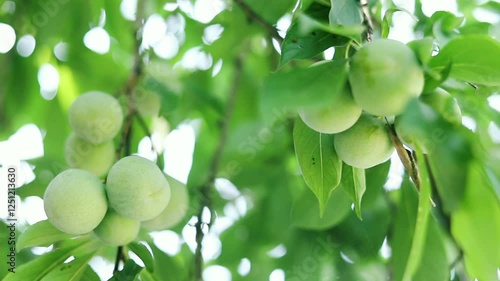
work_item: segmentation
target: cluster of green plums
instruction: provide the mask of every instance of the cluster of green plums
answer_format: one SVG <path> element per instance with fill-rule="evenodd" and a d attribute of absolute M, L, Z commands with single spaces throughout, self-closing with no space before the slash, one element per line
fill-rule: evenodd
<path fill-rule="evenodd" d="M 99 92 L 89 92 L 77 97 L 69 111 L 69 120 L 73 131 L 66 141 L 65 152 L 68 164 L 71 168 L 60 173 L 50 182 L 44 194 L 44 208 L 49 221 L 58 229 L 69 234 L 80 235 L 92 232 L 103 242 L 110 245 L 125 245 L 137 238 L 141 227 L 148 230 L 163 230 L 176 225 L 184 218 L 188 210 L 188 192 L 184 184 L 166 175 L 150 160 L 137 156 L 127 156 L 115 162 L 115 150 L 113 140 L 120 130 L 123 122 L 123 113 L 119 101 L 107 94 Z"/>
<path fill-rule="evenodd" d="M 334 101 L 319 107 L 303 108 L 298 112 L 304 123 L 314 130 L 326 134 L 334 134 L 334 146 L 338 155 L 345 163 L 354 167 L 366 169 L 387 161 L 395 150 L 385 126 L 386 120 L 394 120 L 394 126 L 399 137 L 403 143 L 412 148 L 412 129 L 399 126 L 398 117 L 405 109 L 410 100 L 417 98 L 442 114 L 445 119 L 453 123 L 461 124 L 461 112 L 457 102 L 450 94 L 439 88 L 430 93 L 423 93 L 424 85 L 424 71 L 413 51 L 406 44 L 390 39 L 379 39 L 367 44 L 358 50 L 351 59 L 348 77 L 348 82 L 342 90 L 336 94 Z"/>

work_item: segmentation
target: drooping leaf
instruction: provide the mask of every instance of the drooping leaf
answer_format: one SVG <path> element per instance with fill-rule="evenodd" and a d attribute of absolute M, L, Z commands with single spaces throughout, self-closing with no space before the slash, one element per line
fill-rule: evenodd
<path fill-rule="evenodd" d="M 136 242 L 132 242 L 128 244 L 127 243 L 127 248 L 136 254 L 143 262 L 146 267 L 147 271 L 152 272 L 154 272 L 154 259 L 152 254 L 144 244 Z"/>
<path fill-rule="evenodd" d="M 362 219 L 362 215 L 361 204 L 362 198 L 366 190 L 365 170 L 344 164 L 343 167 L 341 183 L 344 188 L 344 191 L 348 194 L 355 206 L 356 215 L 357 215 L 359 219 Z"/>
<path fill-rule="evenodd" d="M 48 220 L 44 220 L 36 223 L 32 225 L 21 234 L 18 239 L 17 244 L 17 251 L 21 250 L 28 247 L 41 246 L 47 246 L 56 242 L 59 241 L 71 238 L 73 235 L 62 232 L 54 227 Z"/>
<path fill-rule="evenodd" d="M 391 23 L 392 25 L 392 18 L 394 13 L 397 12 L 404 12 L 406 13 L 416 21 L 418 21 L 418 18 L 417 18 L 409 11 L 403 8 L 398 7 L 396 8 L 391 8 L 386 11 L 383 18 L 381 25 L 381 37 L 383 38 L 387 38 L 389 34 Z"/>
<path fill-rule="evenodd" d="M 350 208 L 351 202 L 348 197 L 342 189 L 337 188 L 332 191 L 330 198 L 327 203 L 322 217 L 319 214 L 319 206 L 318 201 L 314 194 L 307 190 L 297 199 L 292 210 L 291 217 L 291 221 L 294 226 L 306 229 L 321 230 L 330 228 L 338 224 L 347 216 L 351 209 Z"/>
<path fill-rule="evenodd" d="M 310 129 L 300 118 L 296 118 L 293 134 L 295 151 L 297 159 L 305 181 L 308 186 L 316 196 L 319 202 L 320 215 L 324 214 L 326 205 L 332 192 L 339 184 L 342 171 L 342 163 L 334 149 L 333 142 L 333 135 L 323 134 Z"/>
<path fill-rule="evenodd" d="M 491 185 L 483 168 L 476 161 L 470 166 L 468 179 L 464 198 L 462 203 L 456 211 L 452 214 L 451 231 L 453 235 L 464 252 L 464 259 L 467 271 L 471 278 L 477 278 L 480 280 L 495 280 L 497 275 L 497 270 L 500 266 L 500 252 L 498 247 L 500 244 L 500 205 Z"/>
<path fill-rule="evenodd" d="M 413 51 L 421 63 L 421 64 L 425 65 L 429 62 L 432 57 L 432 53 L 434 49 L 434 40 L 430 37 L 427 37 L 420 39 L 409 42 L 407 44 Z"/>
<path fill-rule="evenodd" d="M 451 68 L 450 77 L 476 84 L 488 86 L 496 86 L 500 85 L 500 42 L 488 36 L 482 35 L 464 35 L 451 40 L 442 48 L 438 55 L 434 57 L 430 62 L 430 66 L 434 69 L 439 70 L 444 69 L 451 62 Z"/>

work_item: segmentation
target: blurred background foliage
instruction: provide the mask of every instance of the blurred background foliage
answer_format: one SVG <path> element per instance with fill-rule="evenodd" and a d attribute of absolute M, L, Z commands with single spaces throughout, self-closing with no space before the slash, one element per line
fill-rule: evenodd
<path fill-rule="evenodd" d="M 264 89 L 265 83 L 273 73 L 308 67 L 314 62 L 342 55 L 348 41 L 359 36 L 360 21 L 354 20 L 351 27 L 335 35 L 313 25 L 317 37 L 294 35 L 313 18 L 327 24 L 331 1 L 259 0 L 185 0 L 171 1 L 143 0 L 144 27 L 136 36 L 135 5 L 133 0 L 69 1 L 65 0 L 31 1 L 0 1 L 0 22 L 15 29 L 16 45 L 0 55 L 0 140 L 7 140 L 26 124 L 34 124 L 43 140 L 43 154 L 33 158 L 19 153 L 12 157 L 33 173 L 17 191 L 26 208 L 31 208 L 26 198 L 41 197 L 49 181 L 66 167 L 62 148 L 70 130 L 67 118 L 68 109 L 75 97 L 87 91 L 97 90 L 120 96 L 126 87 L 137 55 L 135 41 L 139 39 L 143 71 L 134 89 L 156 93 L 161 104 L 159 116 L 143 117 L 148 130 L 162 142 L 170 129 L 191 127 L 195 136 L 194 152 L 185 155 L 192 164 L 186 171 L 174 172 L 184 168 L 174 163 L 189 161 L 184 159 L 165 159 L 165 169 L 188 184 L 193 206 L 184 222 L 173 229 L 157 236 L 141 232 L 141 239 L 150 243 L 157 265 L 154 274 L 141 273 L 141 280 L 193 280 L 194 223 L 199 203 L 199 189 L 210 172 L 211 161 L 220 139 L 221 127 L 231 91 L 237 91 L 215 186 L 211 193 L 212 209 L 205 217 L 213 222 L 204 242 L 207 246 L 204 254 L 207 280 L 401 280 L 416 220 L 417 193 L 395 160 L 367 170 L 367 188 L 363 199 L 362 220 L 358 219 L 346 194 L 340 188 L 334 191 L 321 219 L 317 200 L 304 183 L 295 156 L 292 137 L 294 100 L 291 95 L 281 98 L 266 97 L 279 89 Z M 389 37 L 406 42 L 428 36 L 442 46 L 459 35 L 481 34 L 500 39 L 500 3 L 493 1 L 444 1 L 434 9 L 449 10 L 434 13 L 431 1 L 368 1 L 375 27 L 375 37 L 381 37 L 380 31 L 390 26 Z M 450 78 L 443 86 L 459 100 L 469 133 L 472 129 L 469 151 L 444 150 L 439 160 L 447 165 L 451 182 L 474 188 L 480 181 L 464 181 L 454 177 L 461 173 L 469 173 L 469 169 L 452 170 L 476 154 L 474 177 L 481 179 L 488 190 L 469 198 L 471 206 L 480 207 L 481 203 L 493 198 L 493 210 L 497 210 L 500 193 L 500 126 L 498 85 L 475 88 Z M 428 238 L 422 261 L 413 280 L 468 280 L 461 251 L 450 233 L 450 215 L 436 207 L 428 226 Z M 471 270 L 487 281 L 495 279 L 499 244 L 493 245 L 493 251 L 473 253 L 465 259 L 494 262 L 488 268 Z M 97 259 L 91 266 L 102 278 L 110 276 L 116 250 L 105 248 L 97 253 L 105 259 Z M 139 144 L 148 139 L 144 126 L 135 120 L 132 126 L 132 152 L 146 154 Z M 476 224 L 498 227 L 499 215 L 488 210 L 473 217 L 483 220 Z M 38 258 L 39 253 L 26 248 L 17 255 L 19 264 Z M 328 90 L 328 76 L 315 82 L 318 90 Z M 308 87 L 311 81 L 288 81 L 292 85 Z M 311 95 L 309 103 L 322 103 L 324 97 Z M 36 138 L 27 140 L 26 147 L 37 147 Z M 7 264 L 0 263 L 0 277 L 5 276 Z M 398 11 L 395 7 L 404 7 L 417 17 Z M 476 240 L 471 233 L 464 241 Z M 161 248 L 167 242 L 172 250 Z M 418 119 L 418 109 L 411 116 Z M 453 229 L 460 234 L 467 229 Z M 17 230 L 22 231 L 28 223 Z"/>

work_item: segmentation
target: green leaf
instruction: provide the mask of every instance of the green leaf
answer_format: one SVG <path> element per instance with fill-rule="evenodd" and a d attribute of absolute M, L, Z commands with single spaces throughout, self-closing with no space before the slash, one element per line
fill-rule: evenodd
<path fill-rule="evenodd" d="M 65 242 L 61 248 L 50 252 L 39 257 L 27 263 L 22 265 L 17 268 L 15 273 L 9 273 L 2 281 L 24 281 L 29 280 L 38 281 L 62 264 L 69 256 L 79 256 L 76 254 L 84 252 L 87 254 L 96 250 L 102 245 L 97 239 L 90 239 L 87 237 L 83 237 Z"/>
<path fill-rule="evenodd" d="M 340 60 L 321 63 L 307 68 L 300 68 L 287 72 L 279 72 L 270 76 L 265 83 L 261 92 L 261 109 L 265 119 L 268 120 L 273 120 L 273 112 L 281 112 L 287 110 L 295 111 L 302 107 L 309 106 L 319 106 L 335 98 L 335 93 L 339 93 L 346 83 L 347 75 L 347 66 L 345 60 Z"/>
<path fill-rule="evenodd" d="M 338 25 L 347 26 L 358 25 L 362 23 L 362 19 L 361 8 L 359 4 L 359 1 L 355 0 L 331 0 L 331 7 L 329 15 L 329 19 L 330 25 Z"/>
<path fill-rule="evenodd" d="M 299 32 L 305 34 L 314 30 L 322 30 L 329 33 L 350 38 L 357 42 L 361 42 L 361 33 L 365 30 L 364 26 L 360 24 L 358 25 L 343 26 L 339 25 L 330 25 L 317 20 L 310 16 L 303 13 L 298 13 L 298 19 L 300 23 L 299 27 Z"/>
<path fill-rule="evenodd" d="M 500 245 L 500 205 L 484 170 L 479 163 L 473 162 L 469 170 L 469 176 L 463 202 L 457 210 L 452 214 L 451 221 L 451 231 L 457 242 L 464 251 L 464 259 L 467 271 L 471 278 L 477 278 L 480 280 L 496 280 L 497 270 L 500 266 L 500 251 L 498 251 L 498 245 Z"/>
<path fill-rule="evenodd" d="M 294 226 L 306 229 L 319 230 L 327 229 L 332 227 L 343 221 L 345 217 L 349 214 L 351 202 L 348 197 L 342 189 L 337 188 L 332 191 L 330 198 L 327 202 L 323 216 L 318 215 L 319 207 L 317 198 L 309 190 L 305 190 L 301 196 L 295 201 L 291 215 L 291 221 Z"/>
<path fill-rule="evenodd" d="M 28 247 L 41 246 L 47 246 L 56 242 L 67 239 L 71 238 L 73 236 L 62 232 L 54 227 L 48 220 L 44 220 L 36 223 L 28 227 L 19 237 L 17 243 L 17 250 L 19 251 L 23 249 Z"/>
<path fill-rule="evenodd" d="M 144 268 L 135 263 L 132 259 L 128 259 L 125 263 L 124 268 L 116 273 L 115 274 L 109 281 L 134 281 L 142 270 Z"/>
<path fill-rule="evenodd" d="M 418 201 L 418 194 L 412 183 L 406 177 L 400 192 L 402 193 L 400 199 L 394 226 L 393 234 L 390 238 L 390 242 L 392 249 L 392 266 L 394 269 L 394 280 L 398 281 L 402 280 L 421 281 L 442 281 L 449 280 L 449 267 L 446 254 L 444 240 L 436 221 L 432 216 L 428 217 L 426 225 L 422 226 L 417 223 Z M 404 279 L 404 273 L 409 274 L 411 269 L 412 273 L 410 279 Z M 425 233 L 420 235 L 416 238 L 415 233 L 423 230 L 425 228 Z M 424 199 L 430 202 L 428 196 Z M 411 251 L 417 248 L 418 246 L 419 250 Z M 418 256 L 412 256 L 412 254 L 418 254 Z M 415 241 L 420 241 L 415 245 Z M 420 202 L 424 204 L 428 203 Z"/>
<path fill-rule="evenodd" d="M 362 198 L 366 190 L 366 185 L 365 170 L 344 164 L 342 174 L 342 181 L 341 183 L 344 188 L 344 191 L 348 194 L 355 206 L 356 215 L 357 215 L 359 219 L 362 219 L 362 215 L 361 204 Z"/>
<path fill-rule="evenodd" d="M 496 86 L 500 85 L 500 43 L 492 38 L 484 35 L 466 35 L 451 40 L 442 48 L 439 54 L 430 61 L 430 66 L 438 71 L 444 69 L 450 63 L 452 64 L 450 76 L 454 78 L 472 83 L 488 86 Z"/>
<path fill-rule="evenodd" d="M 332 192 L 339 184 L 342 171 L 342 163 L 334 149 L 333 142 L 333 135 L 323 134 L 317 132 L 311 129 L 297 116 L 295 123 L 293 134 L 295 153 L 305 181 L 308 186 L 316 196 L 319 202 L 320 215 L 324 214 L 327 202 Z"/>
<path fill-rule="evenodd" d="M 425 37 L 425 38 L 420 39 L 409 42 L 407 44 L 413 51 L 422 65 L 426 65 L 430 60 L 432 57 L 432 53 L 434 49 L 434 42 L 433 38 L 429 37 Z"/>
<path fill-rule="evenodd" d="M 416 21 L 418 21 L 418 18 L 409 11 L 403 8 L 393 8 L 387 9 L 387 10 L 384 15 L 381 25 L 381 38 L 387 38 L 389 34 L 391 23 L 392 25 L 392 17 L 395 12 L 405 12 Z"/>
<path fill-rule="evenodd" d="M 305 33 L 300 32 L 300 22 L 294 22 L 288 31 L 282 45 L 281 56 L 279 67 L 281 67 L 291 60 L 298 59 L 309 59 L 319 54 L 330 47 L 335 46 L 342 46 L 347 44 L 349 40 L 346 37 L 338 36 L 322 30 L 315 30 Z"/>
<path fill-rule="evenodd" d="M 60 264 L 55 268 L 48 273 L 41 281 L 71 281 L 86 280 L 84 281 L 100 280 L 94 271 L 94 275 L 89 274 L 88 270 L 93 271 L 88 264 L 88 263 L 95 253 L 94 253 L 81 257 L 79 257 L 68 263 L 64 263 Z M 94 279 L 88 279 L 92 277 Z M 85 279 L 83 278 L 85 274 Z"/>
<path fill-rule="evenodd" d="M 266 0 L 245 0 L 244 2 L 255 12 L 261 17 L 268 23 L 272 25 L 276 23 L 279 18 L 281 18 L 284 14 L 292 9 L 297 2 L 293 0 L 276 0 L 272 2 L 272 8 L 269 7 L 269 2 Z"/>
<path fill-rule="evenodd" d="M 154 259 L 152 254 L 144 244 L 136 242 L 132 242 L 127 245 L 127 248 L 136 254 L 143 262 L 146 267 L 147 271 L 152 272 L 154 272 Z"/>

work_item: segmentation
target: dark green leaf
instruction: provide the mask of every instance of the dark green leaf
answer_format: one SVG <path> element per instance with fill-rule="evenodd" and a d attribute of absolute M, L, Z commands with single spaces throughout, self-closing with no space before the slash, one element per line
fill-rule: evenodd
<path fill-rule="evenodd" d="M 475 161 L 470 167 L 464 199 L 461 205 L 452 215 L 452 226 L 451 231 L 457 242 L 464 251 L 464 258 L 467 271 L 471 278 L 477 278 L 480 280 L 495 280 L 497 275 L 497 270 L 500 266 L 500 251 L 498 251 L 498 245 L 500 245 L 500 205 L 491 185 L 483 168 Z"/>
<path fill-rule="evenodd" d="M 133 252 L 142 260 L 146 267 L 147 271 L 152 272 L 154 271 L 154 259 L 152 254 L 144 244 L 136 242 L 132 242 L 127 245 L 127 248 Z"/>
<path fill-rule="evenodd" d="M 143 268 L 135 263 L 132 259 L 130 259 L 125 262 L 124 268 L 116 273 L 115 274 L 109 281 L 135 281 L 140 272 L 141 272 Z"/>
<path fill-rule="evenodd" d="M 327 202 L 333 190 L 339 185 L 342 169 L 342 163 L 334 149 L 333 142 L 333 135 L 323 134 L 317 132 L 309 128 L 300 118 L 296 118 L 293 134 L 295 151 L 300 168 L 305 181 L 308 186 L 316 196 L 319 202 L 320 215 L 324 214 Z"/>
<path fill-rule="evenodd" d="M 17 244 L 17 251 L 21 250 L 28 247 L 41 246 L 47 246 L 56 242 L 63 240 L 68 239 L 72 237 L 72 235 L 67 234 L 55 228 L 48 220 L 44 220 L 36 223 L 32 225 L 22 233 L 18 239 Z"/>
<path fill-rule="evenodd" d="M 288 72 L 281 72 L 271 75 L 265 83 L 261 95 L 261 109 L 265 118 L 270 121 L 274 119 L 273 114 L 275 111 L 281 112 L 286 110 L 290 110 L 294 111 L 302 107 L 309 106 L 318 106 L 335 98 L 335 93 L 339 93 L 344 86 L 347 78 L 347 68 L 346 61 L 333 61 L 326 62 L 306 68 L 295 69 Z"/>
<path fill-rule="evenodd" d="M 447 67 L 448 64 L 451 63 L 451 68 L 450 77 L 466 81 L 472 83 L 488 86 L 496 86 L 500 85 L 500 43 L 490 37 L 483 35 L 466 35 L 454 39 L 448 42 L 441 50 L 439 54 L 430 61 L 430 67 L 439 71 Z"/>

